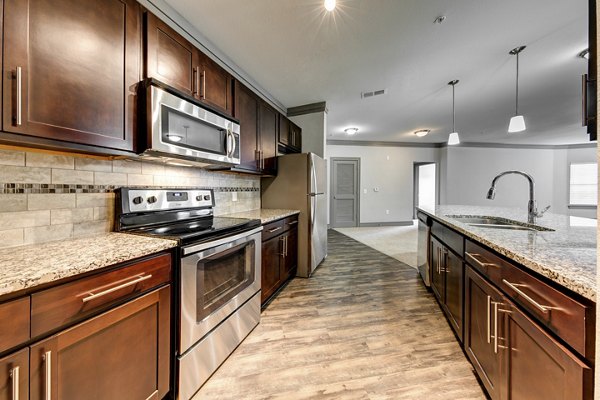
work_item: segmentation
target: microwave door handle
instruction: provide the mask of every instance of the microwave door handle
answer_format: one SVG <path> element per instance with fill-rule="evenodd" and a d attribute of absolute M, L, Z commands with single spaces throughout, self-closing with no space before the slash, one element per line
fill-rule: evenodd
<path fill-rule="evenodd" d="M 231 130 L 230 129 L 231 139 L 231 145 L 232 143 L 231 149 L 231 153 L 230 157 L 234 157 L 234 156 L 236 149 L 237 145 L 236 144 L 235 136 Z"/>

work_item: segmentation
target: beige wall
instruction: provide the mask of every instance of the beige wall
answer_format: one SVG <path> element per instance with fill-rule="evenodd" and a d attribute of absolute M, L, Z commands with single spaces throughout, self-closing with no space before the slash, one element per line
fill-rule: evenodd
<path fill-rule="evenodd" d="M 260 178 L 247 175 L 208 171 L 196 168 L 171 166 L 136 160 L 107 160 L 24 151 L 0 150 L 0 247 L 9 247 L 102 233 L 113 230 L 114 206 L 114 188 L 122 186 L 171 187 L 209 187 L 215 190 L 216 215 L 260 208 Z M 237 196 L 237 201 L 232 201 L 233 191 Z"/>

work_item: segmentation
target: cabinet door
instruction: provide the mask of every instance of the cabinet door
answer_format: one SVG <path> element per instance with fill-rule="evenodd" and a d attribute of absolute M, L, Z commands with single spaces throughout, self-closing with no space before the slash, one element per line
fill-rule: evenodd
<path fill-rule="evenodd" d="M 432 264 L 431 287 L 435 295 L 442 305 L 444 302 L 445 279 L 444 266 L 443 264 L 444 260 L 444 248 L 442 244 L 435 239 L 433 237 L 431 243 Z"/>
<path fill-rule="evenodd" d="M 281 272 L 282 281 L 287 279 L 294 274 L 297 266 L 298 252 L 298 236 L 297 229 L 293 229 L 284 234 L 285 248 L 284 255 L 282 259 Z"/>
<path fill-rule="evenodd" d="M 100 4 L 95 1 L 67 0 L 4 0 L 4 23 L 3 131 L 24 134 L 41 138 L 133 151 L 133 141 L 136 97 L 135 91 L 141 75 L 141 41 L 139 4 L 134 0 L 105 0 Z"/>
<path fill-rule="evenodd" d="M 32 346 L 30 353 L 30 400 L 48 399 L 75 400 L 86 399 L 90 400 L 111 399 L 133 400 L 146 399 L 162 399 L 169 391 L 170 360 L 170 287 L 167 286 L 100 315 Z"/>
<path fill-rule="evenodd" d="M 230 74 L 205 55 L 200 53 L 200 64 L 198 74 L 200 81 L 199 88 L 200 86 L 199 99 L 208 104 L 219 109 L 229 115 L 232 115 L 233 106 L 232 101 L 232 78 Z"/>
<path fill-rule="evenodd" d="M 262 249 L 261 292 L 262 290 L 261 301 L 263 304 L 275 291 L 278 287 L 280 282 L 280 256 L 282 252 L 282 236 L 276 236 L 262 243 Z"/>
<path fill-rule="evenodd" d="M 496 304 L 502 301 L 502 295 L 495 289 L 476 272 L 471 267 L 467 267 L 465 285 L 465 315 L 464 348 L 477 373 L 492 399 L 500 399 L 501 378 L 499 348 L 495 341 L 495 333 L 501 331 L 498 321 L 496 310 Z"/>
<path fill-rule="evenodd" d="M 277 163 L 276 159 L 277 153 L 277 148 L 276 144 L 277 138 L 277 132 L 278 114 L 276 110 L 261 100 L 259 107 L 259 129 L 260 147 L 262 163 L 262 170 L 264 174 L 272 175 L 276 175 L 277 169 Z"/>
<path fill-rule="evenodd" d="M 505 371 L 506 390 L 502 397 L 508 399 L 547 400 L 580 400 L 592 398 L 591 390 L 591 370 L 580 361 L 569 351 L 551 337 L 539 326 L 526 316 L 516 307 L 511 305 L 507 318 L 506 329 L 504 333 L 509 338 L 507 346 L 502 346 L 501 351 L 506 353 L 505 361 L 503 367 Z"/>
<path fill-rule="evenodd" d="M 298 126 L 293 123 L 290 122 L 290 147 L 291 147 L 301 152 L 301 145 L 302 131 Z"/>
<path fill-rule="evenodd" d="M 240 122 L 240 165 L 235 168 L 253 171 L 259 171 L 258 152 L 258 98 L 247 88 L 237 81 L 235 83 L 235 104 L 234 115 Z"/>
<path fill-rule="evenodd" d="M 290 121 L 284 116 L 280 114 L 279 115 L 279 121 L 278 138 L 278 142 L 283 145 L 288 146 L 291 144 L 290 141 L 290 136 L 291 138 L 290 131 Z"/>
<path fill-rule="evenodd" d="M 197 67 L 199 63 L 198 51 L 192 44 L 154 15 L 149 12 L 145 13 L 146 23 L 145 29 L 146 41 L 145 63 L 146 69 L 146 77 L 152 77 L 189 95 L 198 95 L 198 84 Z"/>
<path fill-rule="evenodd" d="M 25 348 L 4 358 L 0 359 L 0 400 L 29 399 L 29 349 Z"/>
<path fill-rule="evenodd" d="M 445 293 L 445 308 L 451 325 L 462 343 L 463 338 L 463 289 L 464 265 L 461 259 L 446 248 L 444 264 L 446 276 Z"/>

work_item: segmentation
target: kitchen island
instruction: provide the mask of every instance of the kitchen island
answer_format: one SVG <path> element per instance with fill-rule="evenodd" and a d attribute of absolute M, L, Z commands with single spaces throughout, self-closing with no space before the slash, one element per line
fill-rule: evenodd
<path fill-rule="evenodd" d="M 427 239 L 419 242 L 427 244 L 427 266 L 432 290 L 458 340 L 491 398 L 564 399 L 591 399 L 593 395 L 593 368 L 595 355 L 596 265 L 596 220 L 548 214 L 533 223 L 528 222 L 526 211 L 508 208 L 443 205 L 432 210 L 418 209 L 419 224 L 427 224 Z M 543 380 L 539 374 L 538 367 L 543 369 Z"/>

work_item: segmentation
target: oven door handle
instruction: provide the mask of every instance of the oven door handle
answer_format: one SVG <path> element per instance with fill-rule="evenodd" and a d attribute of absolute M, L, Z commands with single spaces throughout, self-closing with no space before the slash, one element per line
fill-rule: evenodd
<path fill-rule="evenodd" d="M 213 248 L 218 247 L 222 245 L 229 244 L 240 240 L 262 231 L 262 226 L 246 232 L 241 233 L 237 235 L 224 238 L 215 241 L 211 241 L 204 243 L 183 248 L 183 255 L 186 256 L 203 251 L 204 250 Z"/>

